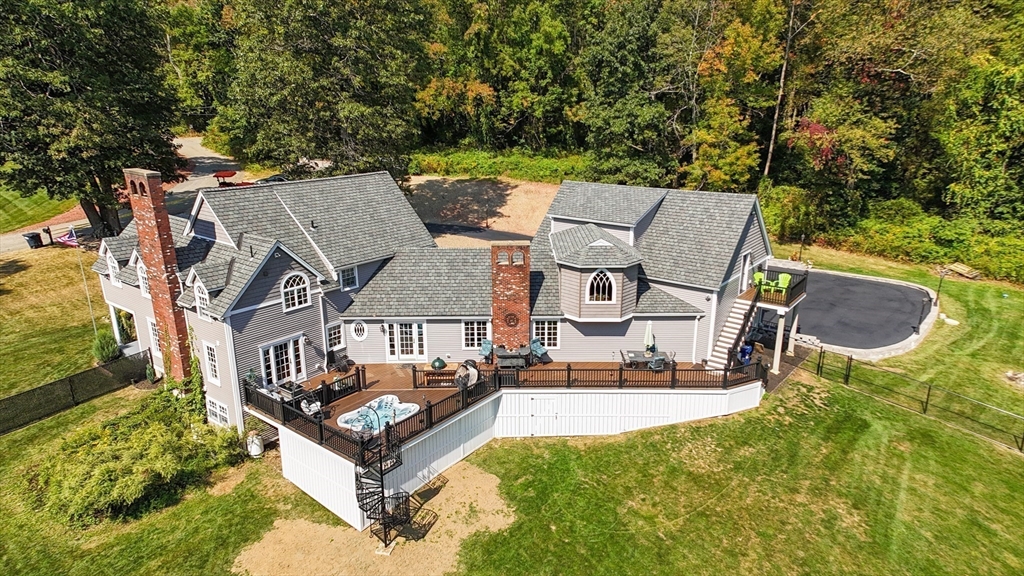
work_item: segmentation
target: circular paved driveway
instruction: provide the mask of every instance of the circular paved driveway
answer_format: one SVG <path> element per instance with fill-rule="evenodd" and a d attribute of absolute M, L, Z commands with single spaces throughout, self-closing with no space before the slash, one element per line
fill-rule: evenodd
<path fill-rule="evenodd" d="M 912 335 L 921 318 L 922 300 L 928 298 L 927 292 L 918 288 L 860 278 L 811 271 L 808 281 L 807 296 L 799 305 L 800 321 L 800 333 L 817 337 L 823 343 L 837 346 L 862 349 L 871 349 L 899 343 Z"/>

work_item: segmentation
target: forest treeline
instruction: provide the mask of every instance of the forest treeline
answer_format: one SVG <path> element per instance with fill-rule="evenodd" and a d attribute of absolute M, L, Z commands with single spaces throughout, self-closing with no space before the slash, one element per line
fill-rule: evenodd
<path fill-rule="evenodd" d="M 759 193 L 771 231 L 785 239 L 806 237 L 868 252 L 919 261 L 964 260 L 995 277 L 1024 279 L 1024 0 L 478 0 L 120 0 L 22 0 L 30 5 L 131 6 L 161 32 L 149 38 L 173 117 L 158 119 L 159 128 L 205 132 L 209 143 L 251 161 L 277 166 L 301 176 L 307 159 L 328 159 L 337 173 L 385 169 L 398 176 L 431 164 L 497 166 L 535 162 L 545 173 L 619 183 Z"/>

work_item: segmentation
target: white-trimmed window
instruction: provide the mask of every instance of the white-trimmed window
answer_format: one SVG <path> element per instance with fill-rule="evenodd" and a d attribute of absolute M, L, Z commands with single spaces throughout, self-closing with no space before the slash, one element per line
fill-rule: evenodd
<path fill-rule="evenodd" d="M 587 288 L 587 303 L 615 303 L 615 286 L 614 281 L 610 273 L 607 270 L 601 269 L 594 272 L 588 281 Z"/>
<path fill-rule="evenodd" d="M 199 283 L 195 283 L 194 290 L 195 302 L 197 315 L 202 319 L 207 320 L 211 320 L 208 309 L 210 303 L 208 293 L 203 285 Z"/>
<path fill-rule="evenodd" d="M 160 332 L 154 319 L 148 317 L 148 325 L 151 342 L 151 352 L 154 358 L 162 358 L 162 351 L 160 347 Z"/>
<path fill-rule="evenodd" d="M 339 272 L 339 279 L 342 289 L 345 290 L 353 289 L 358 286 L 358 282 L 356 268 L 353 267 L 344 269 Z"/>
<path fill-rule="evenodd" d="M 215 346 L 209 343 L 204 342 L 204 359 L 208 380 L 213 383 L 219 385 L 219 370 L 217 360 L 217 354 Z"/>
<path fill-rule="evenodd" d="M 533 323 L 533 338 L 540 338 L 540 342 L 545 348 L 554 349 L 559 348 L 559 320 L 535 320 Z"/>
<path fill-rule="evenodd" d="M 309 281 L 305 275 L 298 273 L 294 273 L 285 278 L 282 284 L 282 297 L 284 310 L 291 310 L 305 306 L 310 303 L 309 292 Z"/>
<path fill-rule="evenodd" d="M 364 341 L 368 334 L 368 330 L 367 326 L 365 322 L 361 320 L 357 320 L 351 324 L 351 334 L 353 338 L 357 341 Z"/>
<path fill-rule="evenodd" d="M 116 277 L 119 270 L 119 265 L 116 259 L 109 251 L 106 258 L 107 262 L 107 269 L 108 278 L 112 285 L 116 287 L 121 287 L 122 285 L 121 281 Z"/>
<path fill-rule="evenodd" d="M 263 373 L 267 382 L 299 381 L 305 378 L 302 337 L 300 336 L 288 340 L 265 346 L 261 350 L 261 355 L 263 366 Z"/>
<path fill-rule="evenodd" d="M 207 415 L 209 423 L 224 426 L 229 426 L 228 410 L 226 405 L 211 398 L 207 398 Z"/>
<path fill-rule="evenodd" d="M 332 350 L 344 347 L 343 326 L 340 322 L 339 324 L 334 324 L 327 327 L 327 348 Z"/>
<path fill-rule="evenodd" d="M 150 299 L 150 290 L 147 272 L 145 265 L 140 261 L 136 267 L 139 284 L 142 296 Z"/>
<path fill-rule="evenodd" d="M 489 338 L 489 323 L 485 320 L 467 320 L 462 322 L 463 344 L 463 350 L 477 350 L 481 348 L 484 340 Z"/>

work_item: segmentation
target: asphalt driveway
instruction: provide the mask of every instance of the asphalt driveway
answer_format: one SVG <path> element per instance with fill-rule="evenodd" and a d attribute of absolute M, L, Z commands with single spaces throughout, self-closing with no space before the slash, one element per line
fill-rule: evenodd
<path fill-rule="evenodd" d="M 850 348 L 871 349 L 899 343 L 911 336 L 921 319 L 922 301 L 930 297 L 923 289 L 860 278 L 810 271 L 806 299 L 799 305 L 801 333 L 817 337 L 822 343 Z"/>

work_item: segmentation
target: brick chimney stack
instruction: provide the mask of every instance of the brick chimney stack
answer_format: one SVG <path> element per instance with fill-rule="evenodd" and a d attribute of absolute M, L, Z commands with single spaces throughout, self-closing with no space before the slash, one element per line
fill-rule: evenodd
<path fill-rule="evenodd" d="M 155 320 L 162 340 L 159 345 L 171 376 L 177 379 L 188 377 L 190 370 L 190 351 L 185 313 L 175 302 L 180 293 L 180 285 L 178 280 L 176 255 L 160 173 L 143 169 L 132 168 L 123 170 L 137 229 L 141 259 L 146 268 Z"/>
<path fill-rule="evenodd" d="M 529 344 L 531 331 L 530 304 L 530 243 L 526 241 L 491 242 L 492 290 L 492 314 L 493 342 L 495 346 L 510 349 Z"/>

